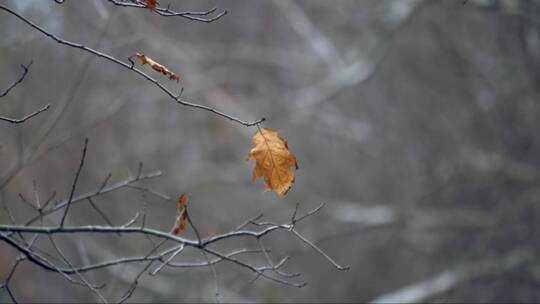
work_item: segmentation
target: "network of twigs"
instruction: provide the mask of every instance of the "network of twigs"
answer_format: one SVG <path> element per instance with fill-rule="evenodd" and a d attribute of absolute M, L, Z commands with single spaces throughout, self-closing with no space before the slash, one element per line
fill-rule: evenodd
<path fill-rule="evenodd" d="M 70 283 L 85 286 L 103 303 L 114 302 L 123 302 L 129 299 L 137 287 L 140 278 L 145 274 L 155 276 L 164 268 L 181 268 L 210 267 L 214 276 L 216 301 L 220 301 L 220 294 L 217 273 L 214 265 L 223 262 L 228 262 L 255 273 L 254 280 L 262 278 L 290 286 L 303 287 L 306 283 L 298 280 L 299 274 L 286 272 L 281 269 L 289 257 L 283 257 L 277 262 L 273 261 L 272 252 L 262 244 L 265 237 L 276 231 L 286 231 L 315 251 L 339 270 L 344 270 L 349 267 L 339 265 L 320 248 L 296 230 L 297 224 L 321 210 L 322 205 L 302 215 L 298 215 L 299 207 L 298 203 L 290 218 L 285 223 L 264 222 L 262 214 L 252 218 L 239 225 L 234 230 L 202 238 L 186 208 L 188 222 L 197 238 L 191 239 L 182 237 L 167 231 L 156 230 L 146 225 L 146 209 L 139 210 L 132 219 L 124 223 L 118 223 L 108 217 L 94 202 L 94 198 L 125 188 L 169 198 L 149 188 L 140 185 L 141 181 L 159 177 L 161 172 L 144 173 L 142 164 L 138 167 L 137 175 L 112 183 L 110 173 L 96 190 L 82 194 L 77 194 L 77 187 L 80 175 L 83 170 L 89 145 L 85 139 L 80 162 L 71 185 L 71 190 L 68 197 L 57 201 L 55 191 L 47 199 L 41 200 L 37 195 L 33 201 L 20 195 L 21 201 L 30 207 L 35 214 L 23 224 L 17 222 L 8 206 L 2 200 L 2 207 L 12 223 L 0 225 L 0 239 L 18 252 L 17 256 L 0 286 L 2 292 L 7 292 L 13 302 L 17 302 L 17 297 L 9 286 L 20 264 L 28 262 L 43 270 L 59 274 Z M 114 259 L 101 261 L 93 264 L 74 264 L 54 238 L 60 234 L 83 235 L 144 235 L 152 245 L 152 249 L 142 256 L 120 256 Z M 210 107 L 181 99 L 181 93 L 175 94 L 163 84 L 136 67 L 130 58 L 124 61 L 80 43 L 68 41 L 57 36 L 4 5 L 0 5 L 0 9 L 28 25 L 61 45 L 87 52 L 137 74 L 156 86 L 173 101 L 181 105 L 207 111 L 247 127 L 258 125 L 264 118 L 254 121 L 245 121 Z M 133 279 L 129 288 L 116 299 L 106 299 L 100 291 L 108 282 L 91 282 L 85 275 L 86 273 L 129 263 L 140 263 L 144 266 Z M 88 203 L 103 219 L 108 225 L 67 226 L 66 221 L 71 205 Z M 216 8 L 200 12 L 178 12 L 169 7 L 156 7 L 154 13 L 166 17 L 180 17 L 193 21 L 211 23 L 226 15 L 227 11 L 217 12 Z M 239 248 L 225 252 L 214 249 L 212 245 L 234 240 L 241 237 L 251 237 L 257 240 L 258 248 L 253 249 Z M 204 261 L 180 262 L 174 261 L 187 246 L 200 251 L 204 257 Z M 12 118 L 0 116 L 0 121 L 15 124 L 22 123 L 48 110 L 52 106 L 47 105 L 21 118 Z M 7 96 L 12 90 L 25 80 L 32 62 L 27 65 L 22 65 L 23 73 L 0 94 L 0 98 Z M 112 4 L 122 7 L 148 9 L 144 1 L 107 0 Z M 265 262 L 261 264 L 245 261 L 241 257 L 248 254 L 257 254 L 262 256 Z M 37 240 L 46 237 L 52 249 L 47 250 L 39 246 Z M 45 226 L 44 221 L 59 223 L 57 225 Z M 77 242 L 77 237 L 72 237 L 70 241 Z M 54 0 L 61 5 L 64 1 Z"/>
<path fill-rule="evenodd" d="M 130 287 L 117 301 L 121 303 L 130 298 L 137 286 L 139 278 L 144 274 L 155 275 L 165 267 L 180 268 L 211 267 L 216 281 L 216 299 L 219 300 L 219 291 L 217 275 L 214 265 L 221 262 L 229 262 L 255 273 L 255 279 L 262 278 L 294 287 L 304 287 L 306 283 L 297 281 L 298 273 L 288 273 L 280 269 L 290 257 L 286 256 L 274 263 L 269 249 L 263 245 L 263 238 L 278 230 L 287 231 L 314 250 L 339 270 L 345 270 L 349 267 L 339 265 L 319 247 L 304 236 L 296 229 L 297 224 L 323 209 L 324 203 L 302 215 L 298 215 L 298 203 L 290 219 L 284 223 L 262 222 L 263 214 L 249 219 L 231 231 L 202 238 L 188 211 L 186 210 L 188 222 L 196 235 L 195 239 L 182 238 L 167 231 L 156 230 L 146 226 L 146 210 L 138 210 L 133 218 L 122 224 L 114 224 L 100 208 L 92 201 L 98 197 L 125 188 L 132 189 L 145 193 L 152 193 L 168 200 L 169 198 L 147 187 L 138 186 L 138 182 L 159 177 L 161 172 L 142 173 L 143 167 L 141 162 L 135 176 L 110 184 L 111 174 L 107 176 L 97 189 L 83 194 L 75 195 L 80 174 L 84 166 L 89 140 L 85 140 L 81 160 L 73 181 L 69 197 L 62 200 L 55 200 L 55 192 L 42 202 L 37 196 L 34 202 L 20 195 L 21 201 L 28 205 L 36 214 L 23 224 L 18 224 L 6 204 L 2 206 L 13 223 L 0 225 L 0 239 L 20 253 L 1 286 L 16 303 L 15 296 L 10 289 L 9 285 L 14 273 L 21 262 L 28 261 L 44 270 L 58 273 L 71 283 L 86 286 L 104 303 L 109 302 L 98 290 L 107 285 L 91 283 L 82 275 L 88 272 L 130 263 L 143 263 L 144 267 L 135 277 Z M 143 235 L 153 244 L 152 248 L 145 256 L 124 256 L 114 259 L 86 265 L 74 265 L 54 240 L 54 236 L 59 234 L 92 234 Z M 65 222 L 72 204 L 88 203 L 109 225 L 66 226 Z M 251 237 L 257 240 L 259 248 L 253 249 L 241 248 L 226 252 L 221 252 L 212 248 L 213 244 L 234 240 L 243 237 Z M 206 260 L 190 262 L 175 263 L 174 259 L 187 247 L 191 247 L 202 252 Z M 261 254 L 267 263 L 256 265 L 238 258 L 247 254 Z M 36 241 L 41 237 L 47 237 L 55 252 L 48 252 L 36 246 Z M 57 221 L 59 225 L 49 226 L 42 226 L 46 219 L 50 221 Z"/>

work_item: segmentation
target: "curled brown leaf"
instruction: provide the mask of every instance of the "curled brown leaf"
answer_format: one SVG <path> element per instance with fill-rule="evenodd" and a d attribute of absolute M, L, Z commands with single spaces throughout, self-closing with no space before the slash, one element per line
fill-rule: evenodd
<path fill-rule="evenodd" d="M 187 201 L 187 197 L 186 195 L 182 193 L 179 198 L 178 200 L 177 209 L 177 215 L 174 227 L 173 228 L 173 234 L 178 235 L 187 228 L 187 218 L 186 209 Z"/>
<path fill-rule="evenodd" d="M 151 68 L 160 73 L 166 76 L 171 80 L 176 80 L 178 83 L 181 77 L 168 69 L 163 65 L 155 61 L 143 53 L 136 53 L 136 57 L 140 60 L 142 65 L 148 64 Z"/>

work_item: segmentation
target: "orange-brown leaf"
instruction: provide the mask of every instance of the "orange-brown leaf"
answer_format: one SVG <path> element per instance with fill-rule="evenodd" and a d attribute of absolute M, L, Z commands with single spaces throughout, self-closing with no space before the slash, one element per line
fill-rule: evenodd
<path fill-rule="evenodd" d="M 187 223 L 186 219 L 187 219 L 186 209 L 187 201 L 187 197 L 185 194 L 181 194 L 178 200 L 177 218 L 176 219 L 175 225 L 173 229 L 173 233 L 176 235 L 180 234 L 183 231 L 187 228 Z"/>
<path fill-rule="evenodd" d="M 295 172 L 298 168 L 297 162 L 295 157 L 288 149 L 287 141 L 281 137 L 276 130 L 264 128 L 259 128 L 253 136 L 253 143 L 256 145 L 249 151 L 248 158 L 256 161 L 252 176 L 254 180 L 259 177 L 264 177 L 266 191 L 273 190 L 280 196 L 284 196 L 290 190 L 295 179 Z"/>
<path fill-rule="evenodd" d="M 136 57 L 140 60 L 142 65 L 148 64 L 151 68 L 160 73 L 166 76 L 171 80 L 175 80 L 179 83 L 180 77 L 180 76 L 174 73 L 169 70 L 163 65 L 155 61 L 144 54 L 142 53 L 136 53 Z"/>
<path fill-rule="evenodd" d="M 169 74 L 169 79 L 172 80 L 177 80 L 175 81 L 179 82 L 180 78 L 181 77 L 173 73 L 172 72 L 170 76 Z"/>
<path fill-rule="evenodd" d="M 156 9 L 157 4 L 158 4 L 157 0 L 144 0 L 145 2 L 145 4 L 150 10 L 155 11 Z"/>

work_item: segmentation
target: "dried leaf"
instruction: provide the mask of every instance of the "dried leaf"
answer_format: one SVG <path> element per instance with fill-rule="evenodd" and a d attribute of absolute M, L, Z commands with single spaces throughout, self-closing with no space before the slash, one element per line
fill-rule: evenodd
<path fill-rule="evenodd" d="M 253 136 L 253 142 L 256 146 L 250 150 L 248 155 L 248 159 L 252 159 L 256 161 L 255 167 L 253 171 L 253 179 L 260 177 L 264 177 L 266 191 L 273 190 L 280 196 L 284 196 L 290 190 L 295 179 L 295 172 L 298 168 L 297 162 L 295 157 L 288 149 L 287 141 L 282 138 L 276 130 L 264 128 L 259 128 Z"/>
<path fill-rule="evenodd" d="M 151 66 L 151 68 L 160 73 L 166 76 L 171 80 L 176 80 L 178 83 L 181 77 L 177 75 L 169 70 L 163 65 L 158 63 L 144 54 L 142 53 L 136 53 L 137 58 L 140 60 L 142 65 L 143 65 L 147 64 Z"/>
<path fill-rule="evenodd" d="M 185 194 L 181 194 L 179 198 L 178 203 L 177 216 L 174 228 L 173 229 L 173 234 L 178 235 L 187 228 L 187 220 L 186 222 L 187 216 L 186 211 L 187 197 Z"/>
<path fill-rule="evenodd" d="M 157 0 L 144 0 L 145 4 L 150 10 L 155 11 L 156 9 L 157 4 L 158 4 Z"/>

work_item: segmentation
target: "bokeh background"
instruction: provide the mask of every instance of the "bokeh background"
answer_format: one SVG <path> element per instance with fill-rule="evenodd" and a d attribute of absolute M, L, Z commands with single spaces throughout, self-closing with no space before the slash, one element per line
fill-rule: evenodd
<path fill-rule="evenodd" d="M 540 302 L 540 201 L 540 137 L 540 0 L 470 1 L 371 0 L 359 1 L 170 1 L 177 10 L 205 10 L 214 6 L 230 14 L 211 24 L 161 17 L 144 9 L 121 8 L 104 1 L 66 1 L 61 6 L 52 1 L 9 0 L 1 2 L 64 39 L 79 42 L 122 59 L 141 51 L 182 75 L 183 97 L 190 101 L 208 105 L 248 121 L 266 117 L 263 126 L 277 129 L 288 141 L 300 164 L 295 185 L 284 199 L 263 190 L 263 181 L 251 181 L 252 162 L 245 161 L 255 128 L 247 128 L 207 112 L 181 107 L 139 76 L 92 55 L 57 44 L 5 12 L 0 12 L 0 83 L 4 88 L 21 74 L 20 65 L 33 61 L 27 79 L 0 102 L 0 115 L 18 117 L 50 102 L 51 109 L 21 125 L 0 124 L 0 198 L 21 222 L 33 215 L 32 210 L 20 202 L 19 193 L 32 198 L 34 180 L 41 197 L 57 191 L 59 199 L 68 195 L 85 137 L 90 138 L 88 156 L 78 189 L 82 192 L 98 188 L 109 172 L 116 182 L 136 173 L 138 161 L 144 162 L 144 171 L 161 170 L 164 175 L 143 185 L 173 198 L 183 191 L 190 194 L 192 216 L 204 236 L 227 231 L 262 211 L 271 220 L 287 222 L 297 202 L 303 212 L 326 202 L 324 209 L 298 228 L 340 263 L 352 266 L 348 272 L 339 272 L 317 254 L 286 233 L 278 233 L 265 240 L 274 257 L 292 256 L 285 269 L 301 272 L 308 285 L 300 290 L 260 279 L 251 284 L 254 275 L 227 262 L 217 266 L 223 302 L 287 302 L 430 301 L 443 302 Z M 190 270 L 168 269 L 156 277 L 144 276 L 131 301 L 213 301 L 214 281 L 209 268 Z M 67 283 L 64 278 L 25 262 L 15 273 L 11 287 L 22 302 L 96 301 L 89 289 Z M 147 226 L 168 231 L 175 215 L 175 203 L 127 189 L 95 200 L 117 225 L 126 222 L 146 203 L 148 208 Z M 74 262 L 83 263 L 148 251 L 149 243 L 143 238 L 70 235 L 58 240 Z M 90 279 L 108 284 L 103 295 L 113 298 L 128 286 L 142 265 L 131 264 L 93 273 Z M 103 224 L 103 219 L 84 203 L 71 209 L 68 225 Z M 5 279 L 17 253 L 5 243 L 0 243 L 0 276 Z M 245 239 L 229 246 L 256 248 L 256 241 Z M 180 87 L 148 70 L 175 92 Z M 185 260 L 202 260 L 196 252 L 186 253 Z M 1 223 L 10 223 L 5 211 L 1 210 Z M 4 291 L 0 302 L 10 301 Z M 58 216 L 45 223 L 55 224 Z"/>

